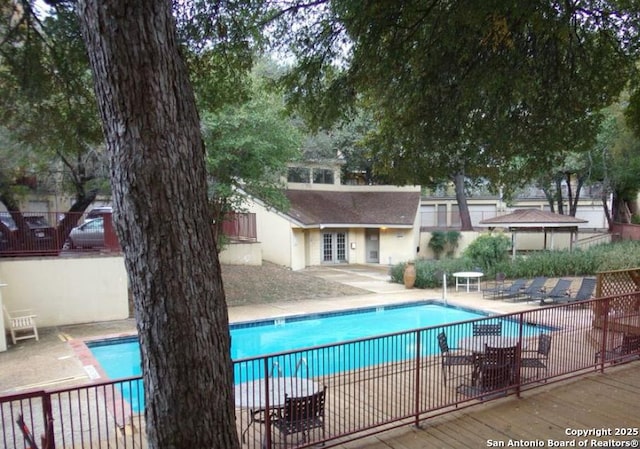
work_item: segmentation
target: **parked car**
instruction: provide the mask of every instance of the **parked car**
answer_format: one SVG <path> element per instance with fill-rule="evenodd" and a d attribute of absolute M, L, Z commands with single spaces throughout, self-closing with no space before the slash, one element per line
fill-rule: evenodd
<path fill-rule="evenodd" d="M 100 248 L 105 246 L 104 239 L 104 221 L 102 217 L 86 220 L 83 224 L 72 229 L 67 240 L 67 246 L 73 249 L 78 248 Z"/>
<path fill-rule="evenodd" d="M 48 249 L 54 249 L 55 236 L 56 232 L 54 227 L 49 224 L 44 216 L 34 215 L 24 216 L 25 221 L 32 235 L 33 243 L 26 246 L 25 250 Z M 11 247 L 11 240 L 16 241 L 18 236 L 14 236 L 6 235 L 6 229 L 13 234 L 17 233 L 18 227 L 13 218 L 7 213 L 2 213 L 0 219 L 5 226 L 0 228 L 0 249 L 5 250 L 16 249 Z"/>
<path fill-rule="evenodd" d="M 89 220 L 101 217 L 104 213 L 112 213 L 112 207 L 110 206 L 99 206 L 101 207 L 96 207 L 91 209 L 87 214 L 86 216 L 86 220 Z"/>

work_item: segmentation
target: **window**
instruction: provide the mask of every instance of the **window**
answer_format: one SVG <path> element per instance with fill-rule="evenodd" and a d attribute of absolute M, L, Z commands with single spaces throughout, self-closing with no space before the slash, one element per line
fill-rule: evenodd
<path fill-rule="evenodd" d="M 287 177 L 288 182 L 299 183 L 310 183 L 310 174 L 308 168 L 298 167 L 290 167 L 288 170 L 288 179 Z"/>
<path fill-rule="evenodd" d="M 332 170 L 326 169 L 313 169 L 313 182 L 316 184 L 334 184 L 334 175 Z"/>

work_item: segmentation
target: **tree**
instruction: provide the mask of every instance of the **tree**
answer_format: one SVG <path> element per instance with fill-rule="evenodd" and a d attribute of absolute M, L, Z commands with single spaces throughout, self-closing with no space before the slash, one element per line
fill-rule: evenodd
<path fill-rule="evenodd" d="M 267 79 L 262 79 L 255 73 L 252 78 L 253 86 L 250 100 L 240 104 L 229 104 L 214 112 L 203 112 L 203 135 L 207 151 L 207 169 L 210 181 L 210 203 L 213 210 L 216 227 L 216 235 L 219 251 L 223 243 L 219 239 L 225 217 L 229 212 L 242 210 L 249 194 L 262 200 L 269 206 L 282 210 L 287 208 L 288 203 L 283 193 L 287 170 L 287 162 L 298 158 L 301 138 L 300 134 L 285 114 L 281 92 L 268 91 L 266 85 Z"/>
<path fill-rule="evenodd" d="M 141 347 L 146 407 L 146 427 L 149 448 L 238 448 L 232 392 L 233 377 L 227 312 L 212 224 L 214 215 L 208 206 L 205 155 L 196 101 L 180 51 L 171 3 L 163 0 L 80 0 L 78 4 L 78 14 L 90 61 L 111 167 L 115 225 L 123 249 L 131 286 Z"/>
<path fill-rule="evenodd" d="M 344 110 L 362 100 L 371 106 L 379 129 L 372 137 L 379 167 L 398 183 L 417 183 L 429 186 L 447 179 L 455 182 L 463 229 L 470 229 L 471 223 L 464 195 L 464 182 L 482 177 L 497 186 L 516 180 L 530 179 L 534 167 L 549 165 L 559 150 L 582 148 L 595 139 L 598 118 L 593 113 L 611 102 L 629 79 L 636 55 L 629 43 L 636 39 L 638 11 L 611 0 L 604 9 L 599 1 L 572 3 L 529 2 L 507 3 L 497 0 L 485 2 L 406 2 L 384 1 L 364 3 L 352 0 L 324 2 L 312 13 L 306 11 L 294 43 L 298 65 L 284 81 L 295 87 L 291 98 L 302 106 L 314 110 L 317 122 L 330 122 L 344 115 Z"/>
<path fill-rule="evenodd" d="M 88 69 L 88 62 L 74 10 L 63 2 L 55 3 L 55 11 L 42 20 L 37 17 L 30 2 L 13 2 L 14 11 L 4 16 L 5 20 L 0 39 L 0 93 L 1 117 L 5 132 L 13 142 L 21 144 L 22 159 L 13 164 L 3 165 L 1 177 L 6 181 L 0 184 L 0 199 L 11 213 L 19 230 L 25 237 L 30 235 L 22 217 L 17 196 L 23 189 L 18 181 L 25 176 L 35 176 L 41 189 L 74 192 L 74 202 L 57 227 L 56 249 L 60 249 L 82 213 L 91 203 L 99 191 L 105 191 L 107 171 L 101 148 L 102 136 Z"/>
<path fill-rule="evenodd" d="M 627 223 L 632 221 L 632 214 L 636 212 L 636 201 L 638 192 L 640 188 L 640 179 L 637 175 L 640 171 L 640 138 L 629 125 L 631 117 L 625 114 L 624 104 L 629 104 L 624 96 L 620 102 L 612 105 L 604 111 L 605 119 L 601 126 L 597 142 L 592 152 L 594 164 L 593 177 L 602 184 L 602 201 L 610 227 L 615 222 Z M 610 207 L 608 204 L 611 198 Z"/>

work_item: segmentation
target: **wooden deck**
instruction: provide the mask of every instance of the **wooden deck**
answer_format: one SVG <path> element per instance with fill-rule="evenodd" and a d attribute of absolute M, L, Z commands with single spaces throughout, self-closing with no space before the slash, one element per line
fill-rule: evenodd
<path fill-rule="evenodd" d="M 611 368 L 602 374 L 598 372 L 524 392 L 520 398 L 512 396 L 481 404 L 423 421 L 420 428 L 409 426 L 381 433 L 375 436 L 347 443 L 339 447 L 354 449 L 400 449 L 509 447 L 509 443 L 521 440 L 543 442 L 528 447 L 551 447 L 547 440 L 576 442 L 588 440 L 586 447 L 594 447 L 590 440 L 640 440 L 640 435 L 632 436 L 614 435 L 615 429 L 625 428 L 640 429 L 640 421 L 637 410 L 640 399 L 640 362 L 634 362 Z M 567 430 L 611 429 L 611 435 L 583 437 L 566 435 Z"/>

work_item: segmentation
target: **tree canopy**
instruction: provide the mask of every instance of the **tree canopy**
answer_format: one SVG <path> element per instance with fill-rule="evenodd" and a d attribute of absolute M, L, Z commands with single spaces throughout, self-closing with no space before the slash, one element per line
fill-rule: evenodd
<path fill-rule="evenodd" d="M 372 108 L 379 130 L 369 138 L 377 155 L 377 169 L 399 183 L 431 184 L 443 179 L 485 178 L 495 184 L 529 179 L 532 167 L 551 164 L 564 150 L 581 151 L 593 144 L 597 131 L 598 111 L 613 101 L 635 71 L 638 8 L 625 7 L 627 2 L 595 2 L 568 3 L 539 1 L 531 2 L 409 1 L 398 5 L 396 1 L 364 2 L 349 0 L 326 1 L 299 21 L 299 31 L 289 42 L 299 63 L 285 80 L 292 88 L 292 101 L 309 111 L 318 126 L 327 125 L 359 101 Z"/>
<path fill-rule="evenodd" d="M 225 215 L 229 212 L 242 210 L 249 194 L 261 199 L 267 206 L 285 210 L 288 206 L 283 191 L 285 187 L 283 179 L 286 179 L 287 163 L 298 158 L 301 140 L 301 135 L 290 119 L 286 117 L 281 93 L 268 90 L 265 84 L 269 81 L 258 69 L 251 78 L 252 86 L 249 100 L 239 104 L 228 104 L 219 108 L 214 112 L 202 111 L 202 126 L 207 155 L 207 170 L 210 182 L 210 197 L 219 237 Z"/>

